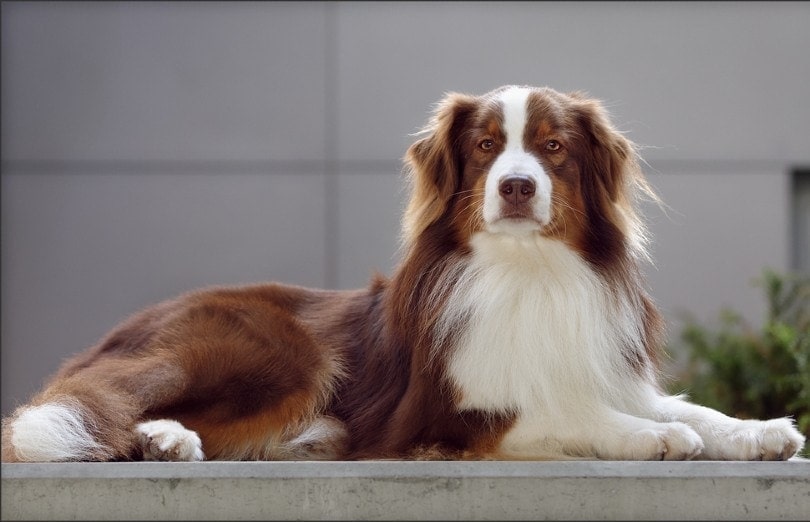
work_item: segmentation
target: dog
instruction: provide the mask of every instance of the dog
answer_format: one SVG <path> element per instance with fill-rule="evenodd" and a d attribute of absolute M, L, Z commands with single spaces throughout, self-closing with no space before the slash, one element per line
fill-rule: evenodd
<path fill-rule="evenodd" d="M 389 279 L 377 274 L 364 289 L 329 291 L 274 283 L 201 289 L 144 309 L 123 321 L 93 347 L 67 360 L 39 393 L 2 422 L 2 460 L 9 462 L 156 460 L 164 461 L 235 460 L 442 459 L 785 460 L 800 452 L 805 440 L 790 418 L 739 420 L 662 391 L 657 360 L 662 347 L 663 321 L 646 288 L 640 267 L 648 260 L 646 228 L 637 207 L 642 196 L 656 197 L 643 175 L 636 146 L 614 128 L 602 103 L 582 92 L 562 93 L 549 88 L 509 85 L 478 96 L 448 92 L 403 158 L 411 192 L 402 219 L 402 260 Z"/>

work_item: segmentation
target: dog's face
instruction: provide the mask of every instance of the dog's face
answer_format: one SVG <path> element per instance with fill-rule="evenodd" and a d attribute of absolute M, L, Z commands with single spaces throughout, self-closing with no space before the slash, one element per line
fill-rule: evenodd
<path fill-rule="evenodd" d="M 412 173 L 413 192 L 405 218 L 406 239 L 412 239 L 445 216 L 461 241 L 480 231 L 518 236 L 534 234 L 561 240 L 590 257 L 599 257 L 617 246 L 640 241 L 637 237 L 640 228 L 632 208 L 632 184 L 641 180 L 631 143 L 612 128 L 599 103 L 580 94 L 562 94 L 550 89 L 506 86 L 479 97 L 450 94 L 441 102 L 423 137 L 410 148 L 406 157 Z"/>

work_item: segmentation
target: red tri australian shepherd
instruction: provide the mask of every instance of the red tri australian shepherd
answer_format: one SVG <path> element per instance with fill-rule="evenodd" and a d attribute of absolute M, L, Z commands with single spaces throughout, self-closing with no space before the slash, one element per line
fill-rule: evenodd
<path fill-rule="evenodd" d="M 367 459 L 705 459 L 779 460 L 795 456 L 805 442 L 790 419 L 738 420 L 663 392 L 657 383 L 656 353 L 661 343 L 662 321 L 645 288 L 639 266 L 645 259 L 645 229 L 636 208 L 638 194 L 651 193 L 642 175 L 634 145 L 614 129 L 600 104 L 580 93 L 563 94 L 548 88 L 506 86 L 480 96 L 447 94 L 405 157 L 412 190 L 402 223 L 403 260 L 390 278 L 376 277 L 367 288 L 353 291 L 324 291 L 279 284 L 204 289 L 152 306 L 122 322 L 94 347 L 67 361 L 40 393 L 2 422 L 3 461 Z"/>

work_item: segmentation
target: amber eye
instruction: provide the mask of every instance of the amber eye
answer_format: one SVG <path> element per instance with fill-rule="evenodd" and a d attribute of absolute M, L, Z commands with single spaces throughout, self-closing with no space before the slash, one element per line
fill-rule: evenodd
<path fill-rule="evenodd" d="M 554 152 L 560 150 L 561 146 L 559 142 L 555 140 L 549 140 L 546 144 L 546 150 Z"/>
<path fill-rule="evenodd" d="M 495 145 L 494 141 L 491 139 L 485 139 L 480 142 L 479 142 L 478 146 L 481 150 L 488 151 L 493 149 Z"/>

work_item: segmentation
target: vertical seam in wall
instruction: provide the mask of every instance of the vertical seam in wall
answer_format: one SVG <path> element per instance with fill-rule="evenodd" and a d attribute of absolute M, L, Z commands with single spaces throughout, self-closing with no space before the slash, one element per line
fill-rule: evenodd
<path fill-rule="evenodd" d="M 803 212 L 810 212 L 810 166 L 804 167 L 794 163 L 789 173 L 790 178 L 787 184 L 787 199 L 790 203 L 790 229 L 788 238 L 789 248 L 789 267 L 791 271 L 801 275 L 810 275 L 810 235 L 805 224 L 807 220 L 803 220 Z"/>
<path fill-rule="evenodd" d="M 327 288 L 338 288 L 339 220 L 339 214 L 338 145 L 338 66 L 337 3 L 327 2 L 323 5 L 325 9 L 324 44 L 324 142 L 325 146 L 324 175 L 324 283 Z"/>

